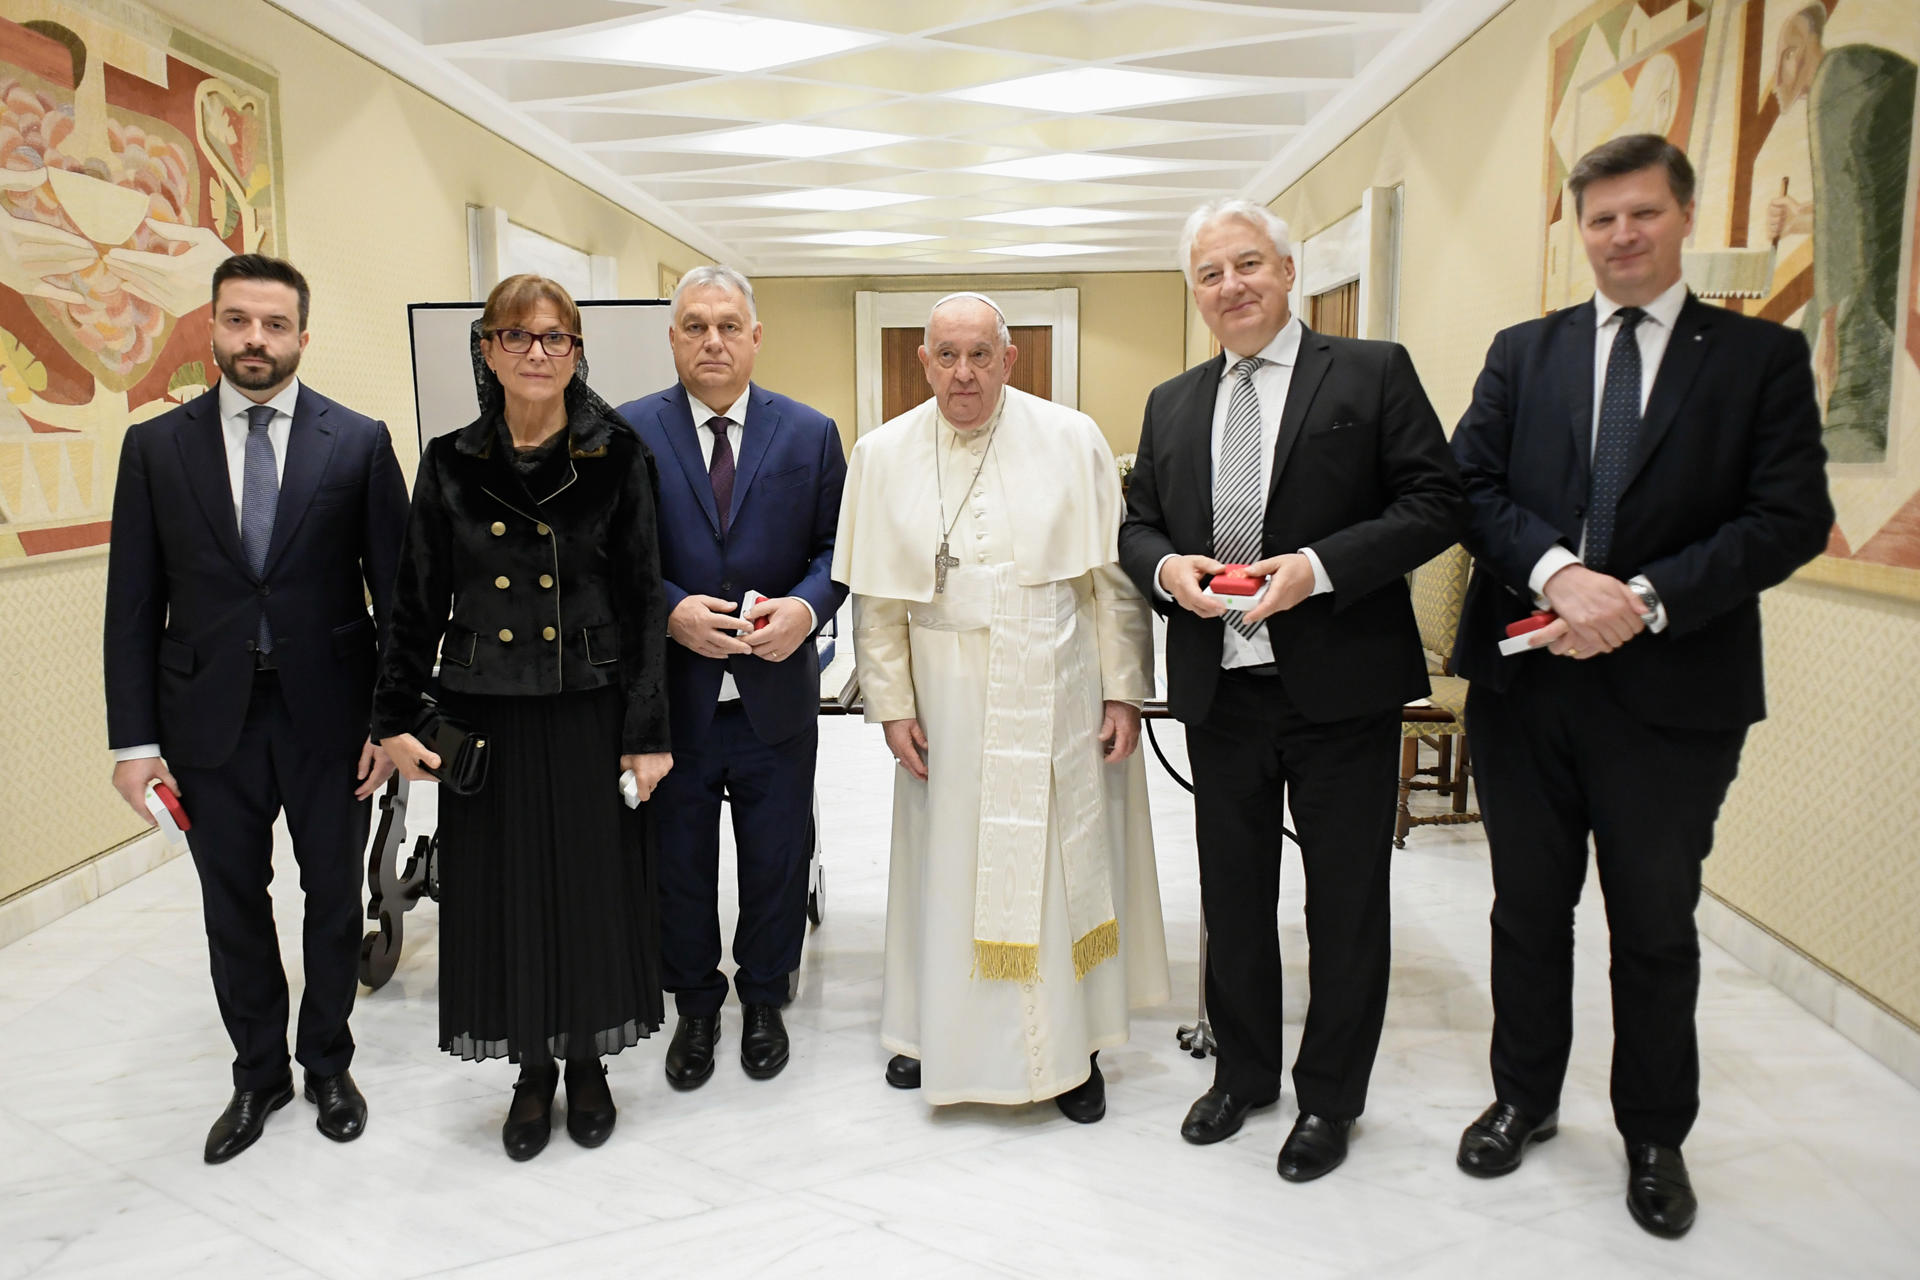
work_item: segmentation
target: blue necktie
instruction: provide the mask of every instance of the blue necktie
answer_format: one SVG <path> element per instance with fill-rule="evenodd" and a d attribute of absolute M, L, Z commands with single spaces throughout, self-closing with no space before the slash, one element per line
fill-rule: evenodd
<path fill-rule="evenodd" d="M 1620 323 L 1607 365 L 1594 444 L 1588 517 L 1585 531 L 1584 564 L 1598 572 L 1607 572 L 1616 519 L 1618 501 L 1625 482 L 1641 422 L 1642 363 L 1635 329 L 1646 313 L 1638 307 L 1624 307 L 1617 312 Z"/>
<path fill-rule="evenodd" d="M 240 529 L 242 548 L 248 564 L 257 578 L 264 575 L 273 531 L 279 486 L 274 451 L 268 430 L 276 411 L 269 405 L 252 405 L 247 411 L 249 430 L 245 448 Z M 271 632 L 263 606 L 257 634 L 257 647 L 261 654 L 272 652 Z"/>

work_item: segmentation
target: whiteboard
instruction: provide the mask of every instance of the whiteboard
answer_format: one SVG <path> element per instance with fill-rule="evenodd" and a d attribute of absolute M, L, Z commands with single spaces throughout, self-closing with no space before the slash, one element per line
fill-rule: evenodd
<path fill-rule="evenodd" d="M 665 300 L 580 301 L 590 387 L 614 407 L 669 387 L 678 381 L 667 336 L 670 303 Z M 470 326 L 483 312 L 483 304 L 476 302 L 411 304 L 408 309 L 419 441 L 422 451 L 429 440 L 464 428 L 479 415 L 470 349 Z"/>

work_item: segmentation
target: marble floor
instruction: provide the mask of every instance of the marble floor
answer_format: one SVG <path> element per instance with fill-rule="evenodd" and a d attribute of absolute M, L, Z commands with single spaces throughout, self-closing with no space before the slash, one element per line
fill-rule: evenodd
<path fill-rule="evenodd" d="M 824 720 L 820 794 L 827 873 L 826 922 L 809 940 L 802 992 L 789 1012 L 794 1060 L 774 1082 L 752 1082 L 737 1069 L 738 1011 L 730 1004 L 719 1071 L 698 1093 L 674 1094 L 662 1079 L 658 1038 L 613 1060 L 620 1127 L 605 1149 L 581 1151 L 562 1132 L 534 1163 L 511 1165 L 497 1139 L 512 1067 L 462 1065 L 435 1050 L 435 907 L 416 909 L 398 975 L 357 1007 L 355 1074 L 371 1101 L 370 1131 L 349 1147 L 321 1139 L 304 1102 L 279 1113 L 256 1148 L 222 1168 L 200 1162 L 201 1139 L 226 1098 L 228 1053 L 209 988 L 193 869 L 180 858 L 0 951 L 0 1277 L 792 1276 L 1207 1276 L 1774 1277 L 1920 1276 L 1920 1093 L 1709 943 L 1700 1011 L 1705 1108 L 1687 1152 L 1703 1205 L 1699 1226 L 1678 1244 L 1643 1235 L 1623 1207 L 1624 1164 L 1605 1101 L 1609 1033 L 1604 922 L 1594 891 L 1580 912 L 1577 1040 L 1559 1136 L 1504 1181 L 1475 1182 L 1452 1167 L 1456 1135 L 1487 1100 L 1486 857 L 1479 827 L 1421 828 L 1395 861 L 1393 995 L 1368 1110 L 1346 1166 L 1317 1184 L 1288 1186 L 1272 1170 L 1294 1099 L 1253 1118 L 1238 1137 L 1210 1149 L 1184 1145 L 1176 1127 L 1210 1071 L 1176 1047 L 1175 1028 L 1192 1017 L 1198 902 L 1188 797 L 1151 767 L 1176 1002 L 1136 1017 L 1132 1044 L 1103 1055 L 1110 1114 L 1090 1128 L 1067 1123 L 1052 1106 L 932 1108 L 884 1085 L 877 1034 L 890 763 L 874 730 L 847 719 Z M 1305 957 L 1298 862 L 1289 862 L 1281 912 L 1291 1034 L 1298 1035 Z M 290 971 L 298 977 L 297 876 L 283 849 L 277 907 Z M 419 789 L 413 816 L 430 821 L 430 798 Z M 1179 730 L 1161 735 L 1179 760 Z"/>

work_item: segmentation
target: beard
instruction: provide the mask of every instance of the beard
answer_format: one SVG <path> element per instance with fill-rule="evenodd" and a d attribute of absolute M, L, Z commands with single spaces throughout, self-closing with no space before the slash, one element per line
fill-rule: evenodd
<path fill-rule="evenodd" d="M 214 349 L 215 361 L 224 378 L 232 382 L 236 388 L 252 391 L 260 391 L 274 387 L 294 374 L 299 364 L 300 353 L 297 349 L 283 361 L 275 358 L 263 348 L 247 347 L 238 351 L 230 352 Z M 265 361 L 268 367 L 264 371 L 250 372 L 238 363 L 241 358 L 252 358 Z"/>

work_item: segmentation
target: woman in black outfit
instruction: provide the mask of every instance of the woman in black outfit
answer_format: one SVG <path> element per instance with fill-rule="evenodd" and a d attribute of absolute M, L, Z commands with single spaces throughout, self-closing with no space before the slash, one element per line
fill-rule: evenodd
<path fill-rule="evenodd" d="M 620 791 L 622 770 L 633 771 L 642 801 L 671 767 L 664 674 L 667 627 L 655 532 L 656 481 L 650 454 L 612 409 L 587 387 L 579 311 L 562 286 L 542 277 L 519 274 L 494 288 L 473 337 L 481 413 L 466 429 L 431 441 L 420 464 L 374 707 L 374 731 L 405 777 L 426 781 L 441 762 L 417 737 L 430 704 L 487 741 L 488 776 L 471 797 L 440 788 L 440 1044 L 469 1061 L 505 1057 L 522 1067 L 502 1135 L 509 1156 L 528 1160 L 547 1144 L 560 1060 L 566 1061 L 568 1131 L 581 1146 L 599 1146 L 612 1133 L 616 1113 L 600 1060 L 650 1034 L 661 1021 L 654 872 L 643 810 L 628 809 Z"/>

